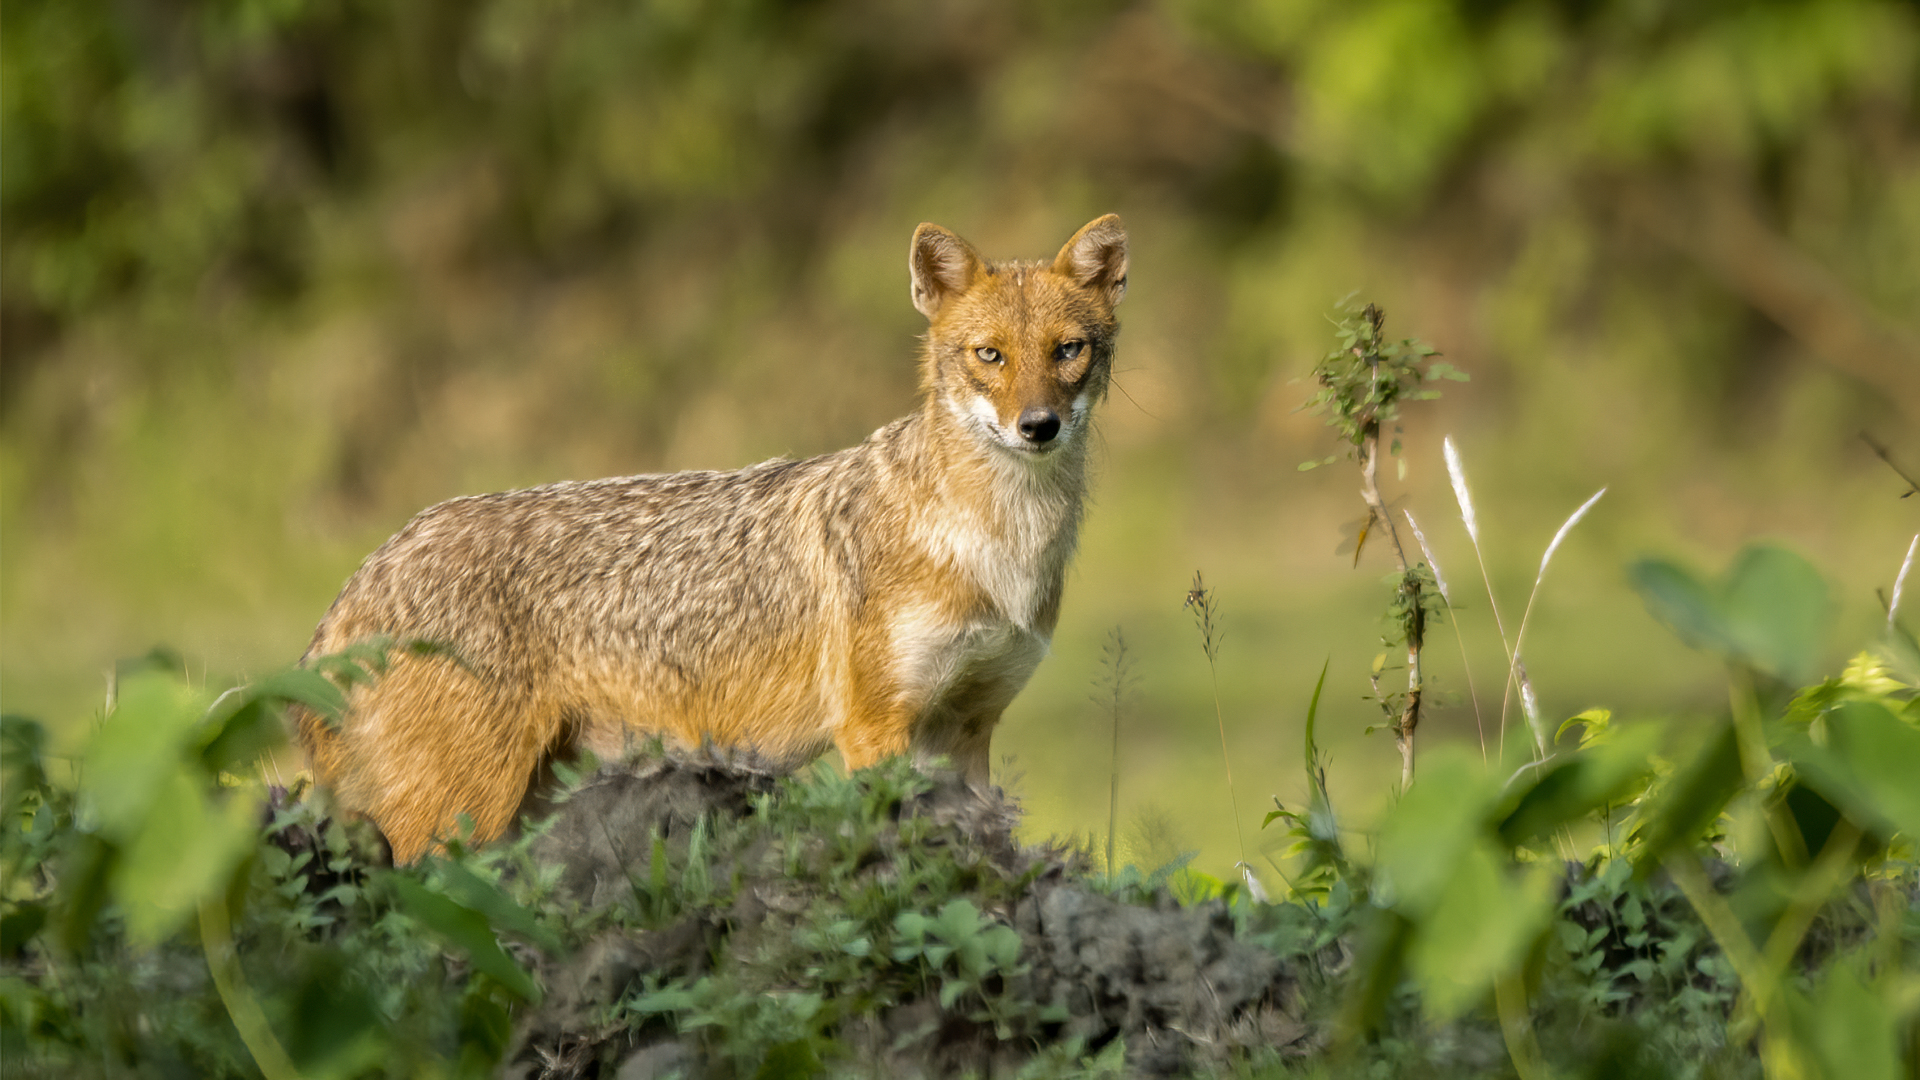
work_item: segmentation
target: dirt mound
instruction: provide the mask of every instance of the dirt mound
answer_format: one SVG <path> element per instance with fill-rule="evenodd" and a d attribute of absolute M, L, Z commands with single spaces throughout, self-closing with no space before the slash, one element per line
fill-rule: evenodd
<path fill-rule="evenodd" d="M 549 997 L 520 1023 L 506 1076 L 525 1077 L 799 1075 L 836 1058 L 895 1076 L 1010 1075 L 1042 1055 L 1067 1064 L 1124 1059 L 1129 1074 L 1169 1075 L 1225 1059 L 1236 1049 L 1311 1043 L 1291 972 L 1276 954 L 1236 936 L 1233 917 L 1218 900 L 1184 908 L 1162 891 L 1104 894 L 1068 850 L 1019 846 L 1012 837 L 1018 810 L 997 791 L 983 795 L 951 777 L 927 780 L 905 770 L 846 778 L 832 797 L 724 762 L 655 762 L 602 769 L 556 807 L 557 818 L 531 848 L 536 861 L 561 867 L 557 891 L 607 926 L 572 957 L 537 959 Z"/>

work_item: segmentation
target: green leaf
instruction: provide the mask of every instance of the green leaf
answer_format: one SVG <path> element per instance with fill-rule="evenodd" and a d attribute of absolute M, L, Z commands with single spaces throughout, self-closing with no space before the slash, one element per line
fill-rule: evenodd
<path fill-rule="evenodd" d="M 463 864 L 451 861 L 441 861 L 436 869 L 438 882 L 447 895 L 463 906 L 482 913 L 495 929 L 514 933 L 546 951 L 558 951 L 562 945 L 553 931 L 539 923 L 534 913 L 515 901 L 494 884 L 479 877 Z"/>
<path fill-rule="evenodd" d="M 60 876 L 59 941 L 69 954 L 81 954 L 87 950 L 95 921 L 109 895 L 109 886 L 118 857 L 117 849 L 96 834 L 82 833 L 77 835 L 62 860 Z"/>
<path fill-rule="evenodd" d="M 1544 836 L 1630 794 L 1651 773 L 1650 756 L 1659 746 L 1664 733 L 1658 725 L 1642 724 L 1618 730 L 1610 741 L 1553 761 L 1530 788 L 1521 793 L 1498 827 L 1502 841 L 1513 847 Z"/>
<path fill-rule="evenodd" d="M 285 1049 L 307 1080 L 349 1080 L 376 1066 L 388 1048 L 383 1041 L 379 1011 L 365 988 L 351 982 L 347 962 L 332 950 L 313 950 L 302 957 L 300 984 L 289 997 Z"/>
<path fill-rule="evenodd" d="M 1920 732 L 1877 701 L 1856 701 L 1844 703 L 1826 716 L 1826 746 L 1819 746 L 1803 733 L 1790 734 L 1784 748 L 1803 780 L 1856 822 L 1879 834 L 1897 830 L 1911 838 L 1920 837 Z"/>
<path fill-rule="evenodd" d="M 16 955 L 26 942 L 38 934 L 47 921 L 48 910 L 44 904 L 34 903 L 21 903 L 0 918 L 0 958 L 10 958 Z"/>
<path fill-rule="evenodd" d="M 1887 993 L 1877 993 L 1859 979 L 1850 963 L 1831 964 L 1824 980 L 1808 1000 L 1789 990 L 1787 999 L 1798 1044 L 1821 1066 L 1817 1075 L 1848 1080 L 1895 1080 L 1902 1075 L 1899 1058 L 1901 1019 Z"/>
<path fill-rule="evenodd" d="M 1315 769 L 1318 762 L 1318 755 L 1315 743 L 1315 728 L 1317 720 L 1317 713 L 1330 663 L 1330 654 L 1323 662 L 1323 668 L 1317 679 L 1310 701 L 1304 729 L 1304 741 L 1303 764 L 1307 771 L 1309 787 L 1317 787 L 1320 781 Z"/>
<path fill-rule="evenodd" d="M 226 692 L 208 708 L 201 737 L 201 761 L 209 773 L 217 773 L 258 758 L 285 742 L 285 729 L 279 714 L 284 705 L 297 702 L 335 724 L 345 715 L 346 699 L 336 685 L 317 671 L 296 667 Z"/>
<path fill-rule="evenodd" d="M 195 910 L 200 900 L 227 885 L 236 867 L 256 843 L 261 829 L 258 806 L 252 799 L 233 795 L 216 804 L 209 800 L 203 780 L 176 764 L 142 822 L 143 828 L 125 841 L 112 878 L 113 895 L 125 918 L 128 936 L 138 945 L 151 946 L 166 938 Z"/>
<path fill-rule="evenodd" d="M 118 703 L 88 744 L 83 758 L 82 788 L 103 835 L 117 843 L 129 843 L 140 833 L 160 791 L 174 782 L 191 732 L 203 712 L 203 698 L 170 675 L 147 670 L 119 682 Z"/>
<path fill-rule="evenodd" d="M 1551 864 L 1537 864 L 1519 879 L 1507 869 L 1505 857 L 1489 842 L 1473 843 L 1460 852 L 1428 917 L 1419 920 L 1408 955 L 1409 968 L 1421 984 L 1427 1014 L 1439 1020 L 1452 1019 L 1485 995 L 1495 978 L 1520 961 L 1535 939 L 1549 928 L 1555 903 L 1555 876 Z"/>
<path fill-rule="evenodd" d="M 1727 574 L 1723 604 L 1730 636 L 1739 654 L 1758 668 L 1794 682 L 1801 681 L 1816 660 L 1830 614 L 1826 583 L 1803 557 L 1781 548 L 1754 544 L 1742 550 Z"/>
<path fill-rule="evenodd" d="M 1664 560 L 1646 559 L 1630 564 L 1629 573 L 1630 579 L 1651 613 L 1693 647 L 1724 652 L 1732 647 L 1714 590 L 1680 567 Z"/>
<path fill-rule="evenodd" d="M 1378 867 L 1392 889 L 1394 908 L 1416 921 L 1426 916 L 1440 901 L 1460 860 L 1487 833 L 1487 819 L 1497 794 L 1475 761 L 1469 759 L 1462 748 L 1442 745 L 1423 762 L 1420 778 L 1382 824 L 1378 844 Z"/>
<path fill-rule="evenodd" d="M 932 928 L 935 934 L 948 943 L 956 945 L 972 939 L 979 933 L 981 921 L 978 909 L 972 902 L 963 897 L 948 902 L 942 909 Z"/>
<path fill-rule="evenodd" d="M 38 722 L 26 717 L 8 714 L 0 716 L 0 815 L 0 824 L 12 828 L 14 815 L 20 812 L 27 794 L 45 789 L 48 785 L 43 756 L 46 732 Z"/>
<path fill-rule="evenodd" d="M 996 925 L 982 936 L 989 961 L 995 969 L 1009 970 L 1018 964 L 1023 944 L 1020 934 L 1011 927 Z"/>
<path fill-rule="evenodd" d="M 822 1074 L 823 1064 L 815 1048 L 807 1039 L 792 1039 L 769 1047 L 760 1067 L 753 1075 L 755 1080 L 809 1080 Z"/>
<path fill-rule="evenodd" d="M 1564 721 L 1555 732 L 1554 742 L 1558 742 L 1569 729 L 1577 725 L 1583 729 L 1579 745 L 1582 749 L 1608 742 L 1612 737 L 1611 710 L 1596 707 L 1588 709 Z"/>
<path fill-rule="evenodd" d="M 1708 585 L 1675 564 L 1659 560 L 1642 560 L 1631 565 L 1629 575 L 1651 613 L 1692 646 L 1709 650 L 1789 681 L 1800 681 L 1815 661 L 1831 614 L 1826 585 L 1805 559 L 1785 549 L 1767 545 L 1752 545 L 1742 550 L 1719 583 Z"/>
<path fill-rule="evenodd" d="M 524 1001 L 538 1000 L 538 988 L 529 974 L 502 949 L 484 915 L 426 887 L 409 877 L 395 873 L 387 876 L 399 898 L 401 911 L 440 935 L 466 954 L 474 969 L 487 975 Z"/>

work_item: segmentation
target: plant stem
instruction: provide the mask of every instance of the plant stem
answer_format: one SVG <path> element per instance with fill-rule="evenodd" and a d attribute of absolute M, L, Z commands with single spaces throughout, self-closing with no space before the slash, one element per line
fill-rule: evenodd
<path fill-rule="evenodd" d="M 1522 968 L 1517 968 L 1500 976 L 1495 983 L 1496 1009 L 1510 1058 L 1521 1080 L 1544 1080 L 1548 1076 L 1531 1022 Z"/>
<path fill-rule="evenodd" d="M 1410 566 L 1393 520 L 1380 495 L 1377 482 L 1379 427 L 1377 417 L 1368 416 L 1364 422 L 1361 449 L 1362 495 L 1369 508 L 1371 522 L 1385 526 L 1402 579 L 1401 588 L 1413 592 L 1409 598 L 1411 614 L 1407 625 L 1408 687 L 1405 704 L 1394 730 L 1402 761 L 1401 785 L 1403 792 L 1412 785 L 1415 769 L 1415 734 L 1421 715 L 1423 681 L 1421 659 L 1425 612 L 1420 593 L 1421 585 L 1409 577 Z"/>
<path fill-rule="evenodd" d="M 1185 606 L 1193 609 L 1197 628 L 1201 635 L 1203 650 L 1207 659 L 1225 772 L 1240 854 L 1240 864 L 1245 867 L 1247 859 L 1243 828 L 1238 811 L 1217 680 L 1217 652 L 1220 636 L 1214 622 L 1213 592 L 1206 589 L 1200 572 L 1196 570 Z"/>
<path fill-rule="evenodd" d="M 1109 828 L 1105 851 L 1107 872 L 1110 878 L 1115 874 L 1118 794 L 1120 777 L 1118 758 L 1120 746 L 1120 718 L 1122 699 L 1125 693 L 1127 646 L 1120 628 L 1116 626 L 1113 633 L 1113 656 L 1111 709 L 1112 727 L 1112 748 L 1110 774 Z"/>
<path fill-rule="evenodd" d="M 1662 863 L 1734 970 L 1746 993 L 1746 1005 L 1760 1022 L 1771 1030 L 1778 1027 L 1778 1018 L 1767 1015 L 1778 1007 L 1772 992 L 1772 972 L 1727 901 L 1713 888 L 1695 853 L 1688 851 L 1667 856 Z"/>
<path fill-rule="evenodd" d="M 258 1001 L 249 990 L 237 957 L 231 933 L 230 918 L 224 894 L 217 893 L 199 903 L 199 921 L 202 943 L 215 987 L 245 1046 L 267 1080 L 299 1080 L 300 1073 L 273 1033 Z"/>

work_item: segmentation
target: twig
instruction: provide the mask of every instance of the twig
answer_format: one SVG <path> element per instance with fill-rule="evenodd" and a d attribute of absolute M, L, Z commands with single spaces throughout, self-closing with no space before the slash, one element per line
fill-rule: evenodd
<path fill-rule="evenodd" d="M 1917 481 L 1903 470 L 1895 463 L 1886 447 L 1870 434 L 1863 431 L 1859 436 L 1879 458 L 1903 480 L 1909 485 L 1909 490 L 1901 495 L 1902 499 L 1920 492 L 1920 481 Z"/>

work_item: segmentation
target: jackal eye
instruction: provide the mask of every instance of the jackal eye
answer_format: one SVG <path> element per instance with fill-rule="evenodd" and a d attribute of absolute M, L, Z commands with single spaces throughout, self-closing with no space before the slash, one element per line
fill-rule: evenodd
<path fill-rule="evenodd" d="M 1071 340 L 1059 344 L 1054 351 L 1054 358 L 1059 361 L 1070 361 L 1078 357 L 1085 348 L 1086 343 L 1081 340 Z"/>
<path fill-rule="evenodd" d="M 998 364 L 1002 362 L 1003 357 L 999 350 L 989 346 L 976 347 L 974 352 L 981 361 L 990 364 Z"/>

